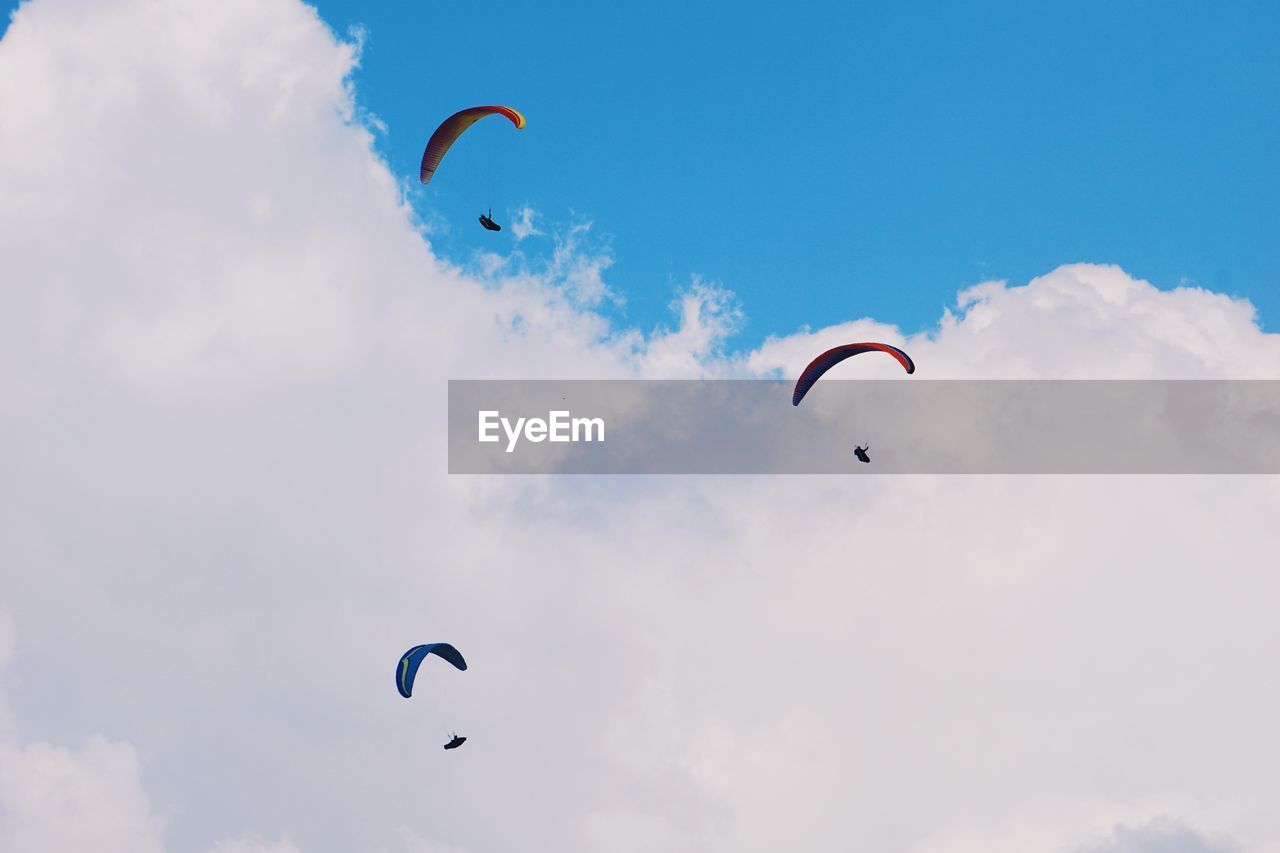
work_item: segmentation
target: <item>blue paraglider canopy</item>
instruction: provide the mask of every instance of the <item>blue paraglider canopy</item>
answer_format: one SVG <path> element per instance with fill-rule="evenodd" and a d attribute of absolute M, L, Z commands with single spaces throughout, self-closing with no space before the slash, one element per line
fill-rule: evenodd
<path fill-rule="evenodd" d="M 435 654 L 447 661 L 459 670 L 465 671 L 467 667 L 465 660 L 459 651 L 449 643 L 434 643 L 414 646 L 403 654 L 397 666 L 396 678 L 397 688 L 401 695 L 407 699 L 411 696 L 414 683 L 419 667 L 428 655 Z"/>

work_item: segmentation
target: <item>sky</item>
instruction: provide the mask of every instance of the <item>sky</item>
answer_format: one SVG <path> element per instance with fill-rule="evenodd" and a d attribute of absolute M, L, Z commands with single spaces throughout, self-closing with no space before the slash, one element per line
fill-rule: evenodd
<path fill-rule="evenodd" d="M 525 204 L 537 210 L 546 230 L 592 221 L 592 238 L 612 250 L 613 316 L 642 329 L 671 324 L 670 295 L 697 277 L 732 288 L 744 311 L 739 346 L 756 346 L 766 337 L 870 315 L 912 332 L 933 326 L 958 289 L 990 279 L 1023 281 L 1066 262 L 1114 263 L 1164 289 L 1188 283 L 1252 299 L 1269 331 L 1280 323 L 1280 63 L 1280 8 L 1270 2 L 899 3 L 805 2 L 782 9 L 765 3 L 655 2 L 632 7 L 583 2 L 398 3 L 322 0 L 317 9 L 338 33 L 361 27 L 365 47 L 355 79 L 360 105 L 386 124 L 376 143 L 396 176 L 412 181 L 426 139 L 437 122 L 463 106 L 494 102 L 520 107 L 530 122 L 523 135 L 500 123 L 477 127 L 430 188 L 412 194 L 416 210 L 442 228 L 432 246 L 451 260 L 512 242 L 480 230 L 474 218 L 491 206 L 509 223 Z"/>
<path fill-rule="evenodd" d="M 807 2 L 781 13 L 766 5 L 658 2 L 631 9 L 575 1 L 545 8 L 506 0 L 459 4 L 322 1 L 317 9 L 339 34 L 360 30 L 364 48 L 355 80 L 360 108 L 383 122 L 376 145 L 396 176 L 412 183 L 425 140 L 438 122 L 461 106 L 492 102 L 516 105 L 531 121 L 519 139 L 500 123 L 477 127 L 433 185 L 410 194 L 418 214 L 437 229 L 432 246 L 460 263 L 479 250 L 510 248 L 511 234 L 496 238 L 474 225 L 476 215 L 492 206 L 508 224 L 528 205 L 548 230 L 593 222 L 592 239 L 613 258 L 611 315 L 643 329 L 671 323 L 671 294 L 697 278 L 729 286 L 741 301 L 740 346 L 755 346 L 766 337 L 870 315 L 914 332 L 934 324 L 956 290 L 988 279 L 1023 280 L 1066 262 L 1115 263 L 1165 289 L 1189 283 L 1252 299 L 1267 330 L 1280 320 L 1280 80 L 1280 9 L 1268 2 L 1025 4 Z"/>
<path fill-rule="evenodd" d="M 0 838 L 1 853 L 418 853 L 849 850 L 951 853 L 1279 853 L 1275 576 L 1280 485 L 1274 477 L 465 477 L 446 474 L 446 380 L 461 378 L 776 378 L 793 375 L 825 345 L 866 338 L 901 343 L 929 378 L 1280 378 L 1280 335 L 1257 323 L 1269 286 L 1196 279 L 1189 257 L 1266 271 L 1265 150 L 1275 113 L 1197 129 L 1206 136 L 1147 149 L 1119 99 L 1091 113 L 1064 41 L 1050 55 L 1004 29 L 905 11 L 897 26 L 977 58 L 1002 38 L 1010 52 L 985 71 L 1029 107 L 1042 104 L 1009 70 L 1025 66 L 1062 86 L 1058 138 L 1039 114 L 1035 141 L 988 152 L 966 118 L 946 140 L 912 133 L 950 189 L 927 209 L 968 226 L 959 197 L 1016 199 L 1032 173 L 1051 183 L 1011 208 L 991 259 L 906 244 L 906 214 L 915 168 L 839 172 L 825 144 L 791 155 L 791 173 L 761 197 L 737 179 L 769 144 L 710 157 L 750 102 L 784 110 L 765 70 L 696 79 L 733 91 L 701 121 L 680 176 L 651 177 L 674 146 L 643 137 L 621 178 L 609 147 L 622 126 L 550 138 L 557 121 L 619 98 L 602 76 L 557 103 L 538 73 L 572 79 L 633 53 L 664 59 L 657 78 L 629 77 L 626 122 L 681 69 L 718 66 L 688 43 L 648 51 L 615 20 L 611 45 L 502 18 L 527 46 L 509 99 L 529 112 L 529 130 L 478 126 L 428 193 L 413 182 L 426 116 L 493 95 L 473 56 L 442 63 L 473 75 L 426 79 L 380 103 L 391 45 L 430 23 L 390 29 L 368 14 L 362 43 L 337 10 L 286 0 L 31 0 L 0 38 Z M 883 182 L 879 240 L 789 230 L 814 202 L 806 186 Z M 1242 43 L 1214 73 L 1239 81 L 1244 102 L 1260 103 L 1266 21 L 1240 23 L 1246 10 L 1182 24 L 1197 37 Z M 486 241 L 463 182 L 541 180 L 518 197 L 544 235 Z M 1174 33 L 1147 43 L 1124 67 L 1147 84 L 1173 69 L 1188 73 L 1176 103 L 1234 116 L 1191 71 L 1211 50 L 1166 54 Z M 412 644 L 455 643 L 471 668 L 424 670 L 411 701 L 393 690 L 394 661 Z M 921 129 L 950 115 L 915 63 L 900 61 L 897 121 Z M 1068 151 L 1093 128 L 1124 195 L 1099 178 L 1080 188 L 1067 161 L 1033 172 L 1032 158 Z M 896 284 L 884 302 L 853 310 L 816 274 L 838 267 Z M 669 211 L 697 207 L 708 184 L 751 236 L 680 228 Z M 771 21 L 742 15 L 718 49 L 754 58 Z M 839 94 L 835 48 L 797 52 Z M 779 300 L 753 271 L 766 259 L 793 295 Z M 1190 154 L 1218 144 L 1239 146 L 1229 168 Z M 901 46 L 882 29 L 866 50 L 890 58 Z M 533 167 L 572 144 L 554 181 Z M 421 102 L 409 134 L 393 104 Z M 442 752 L 450 728 L 470 738 L 462 750 Z M 521 57 L 492 48 L 488 73 Z M 798 294 L 818 307 L 787 315 Z"/>

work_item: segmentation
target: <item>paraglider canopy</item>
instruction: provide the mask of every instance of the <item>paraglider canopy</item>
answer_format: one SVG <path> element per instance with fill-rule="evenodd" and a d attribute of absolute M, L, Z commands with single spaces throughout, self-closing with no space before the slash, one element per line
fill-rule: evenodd
<path fill-rule="evenodd" d="M 455 749 L 463 744 L 467 739 L 465 736 L 461 737 L 454 734 L 449 742 L 442 747 L 446 750 Z"/>
<path fill-rule="evenodd" d="M 909 356 L 902 350 L 890 345 L 876 342 L 859 342 L 835 347 L 817 356 L 805 369 L 797 380 L 793 393 L 793 406 L 798 406 L 806 394 L 822 375 L 837 364 L 855 355 L 870 352 L 883 352 L 895 358 L 909 375 L 914 373 L 915 365 Z"/>
<path fill-rule="evenodd" d="M 424 659 L 429 655 L 436 655 L 447 661 L 459 670 L 465 671 L 467 667 L 465 660 L 457 649 L 448 643 L 434 643 L 415 646 L 404 653 L 397 664 L 396 681 L 398 690 L 403 697 L 407 698 L 411 697 L 414 683 L 418 671 Z"/>
<path fill-rule="evenodd" d="M 429 183 L 448 150 L 461 135 L 477 121 L 490 115 L 503 115 L 518 129 L 523 129 L 526 124 L 524 116 L 516 110 L 503 106 L 478 106 L 460 111 L 451 116 L 439 125 L 430 138 L 423 155 L 420 168 L 420 179 L 423 184 Z"/>

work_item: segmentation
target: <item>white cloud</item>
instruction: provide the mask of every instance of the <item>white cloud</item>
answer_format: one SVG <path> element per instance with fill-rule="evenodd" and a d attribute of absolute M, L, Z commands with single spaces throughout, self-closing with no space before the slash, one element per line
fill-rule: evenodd
<path fill-rule="evenodd" d="M 0 298 L 0 471 L 0 595 L 15 622 L 5 689 L 15 719 L 2 740 L 7 849 L 245 850 L 617 850 L 642 841 L 665 850 L 942 850 L 968 830 L 1001 840 L 1010 824 L 1061 845 L 1129 842 L 1114 829 L 1166 817 L 1255 852 L 1280 843 L 1280 821 L 1265 794 L 1279 789 L 1274 665 L 1278 486 L 1271 478 L 968 478 L 482 479 L 444 475 L 444 380 L 453 377 L 681 377 L 791 373 L 822 346 L 857 336 L 907 342 L 923 376 L 1277 376 L 1277 336 L 1259 332 L 1247 304 L 1200 290 L 1160 291 L 1110 266 L 1066 266 L 1020 288 L 993 282 L 969 292 L 931 335 L 907 336 L 869 319 L 771 341 L 752 354 L 727 351 L 739 311 L 730 293 L 697 281 L 677 297 L 677 326 L 651 334 L 615 327 L 592 309 L 613 297 L 605 279 L 613 255 L 571 229 L 547 259 L 490 258 L 464 270 L 440 260 L 417 230 L 397 180 L 374 155 L 345 79 L 358 53 L 293 0 L 34 2 L 22 7 L 0 46 L 0 254 L 7 262 Z M 468 673 L 432 672 L 431 689 L 406 702 L 391 690 L 390 662 L 411 642 L 453 639 L 473 663 Z M 1111 822 L 1032 809 L 1028 800 L 1089 801 Z M 439 749 L 450 726 L 471 737 L 456 754 Z M 1126 806 L 1145 797 L 1163 804 L 1157 813 Z"/>
<path fill-rule="evenodd" d="M 721 287 L 707 283 L 695 277 L 690 286 L 681 292 L 670 307 L 680 320 L 675 330 L 660 329 L 651 336 L 642 356 L 637 362 L 647 377 L 667 379 L 696 378 L 723 375 L 733 368 L 724 358 L 725 341 L 741 324 L 742 312 L 733 294 Z"/>
<path fill-rule="evenodd" d="M 162 851 L 159 820 L 153 814 L 141 785 L 137 759 L 133 748 L 93 736 L 82 750 L 74 751 L 39 742 L 20 748 L 0 743 L 0 850 L 31 853 L 61 853 L 79 850 L 92 850 L 104 853 L 145 853 Z"/>
<path fill-rule="evenodd" d="M 536 212 L 526 204 L 517 213 L 517 217 L 511 224 L 510 229 L 518 242 L 532 236 L 542 236 L 543 232 L 537 229 L 534 223 Z"/>
<path fill-rule="evenodd" d="M 912 336 L 867 318 L 803 334 L 771 339 L 749 357 L 747 364 L 755 372 L 777 371 L 794 376 L 816 352 L 850 340 L 880 340 L 906 347 L 917 363 L 918 375 L 925 378 L 1180 379 L 1223 378 L 1280 378 L 1280 335 L 1263 333 L 1256 325 L 1254 308 L 1248 302 L 1194 287 L 1162 291 L 1114 266 L 1094 264 L 1067 264 L 1020 287 L 993 280 L 967 289 L 959 295 L 955 312 L 947 311 L 938 329 Z M 857 364 L 857 375 L 896 377 L 900 372 L 892 361 L 875 364 Z"/>

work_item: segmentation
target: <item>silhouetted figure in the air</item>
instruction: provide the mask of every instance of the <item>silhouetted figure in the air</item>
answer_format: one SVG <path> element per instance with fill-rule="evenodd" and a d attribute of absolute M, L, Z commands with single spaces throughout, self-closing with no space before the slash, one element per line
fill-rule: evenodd
<path fill-rule="evenodd" d="M 482 215 L 479 217 L 479 221 L 482 226 L 488 230 L 493 231 L 501 231 L 501 226 L 495 223 L 491 217 L 492 211 L 490 208 L 488 215 Z"/>
<path fill-rule="evenodd" d="M 854 453 L 858 460 L 864 463 L 869 463 L 870 459 L 866 451 L 869 450 L 869 443 L 865 447 L 859 446 L 855 446 Z"/>
<path fill-rule="evenodd" d="M 463 744 L 468 739 L 465 737 L 461 737 L 453 733 L 449 742 L 442 747 L 446 750 L 455 749 Z"/>

